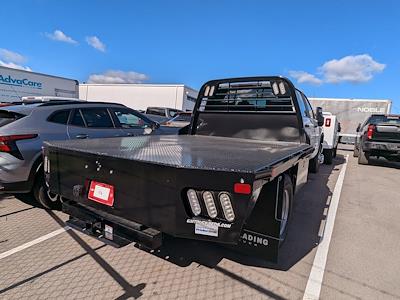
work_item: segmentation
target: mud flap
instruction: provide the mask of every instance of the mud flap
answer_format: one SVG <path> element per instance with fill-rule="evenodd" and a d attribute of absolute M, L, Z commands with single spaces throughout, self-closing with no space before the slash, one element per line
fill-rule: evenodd
<path fill-rule="evenodd" d="M 245 224 L 243 228 L 239 242 L 237 246 L 235 246 L 235 251 L 238 251 L 247 255 L 253 256 L 276 263 L 278 262 L 279 250 L 281 241 L 280 236 L 280 225 L 281 227 L 280 213 L 282 209 L 282 205 L 281 201 L 284 185 L 284 176 L 280 176 L 263 186 L 255 206 Z"/>

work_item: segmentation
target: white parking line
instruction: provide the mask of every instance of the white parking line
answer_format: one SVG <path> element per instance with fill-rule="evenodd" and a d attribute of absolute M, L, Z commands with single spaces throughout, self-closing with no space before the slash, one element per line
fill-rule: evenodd
<path fill-rule="evenodd" d="M 70 229 L 72 229 L 68 226 L 63 227 L 65 228 L 61 228 L 43 236 L 12 249 L 2 253 L 0 253 L 0 260 L 14 254 L 44 241 L 60 234 Z"/>
<path fill-rule="evenodd" d="M 348 161 L 348 154 L 345 158 L 345 162 L 341 169 L 340 173 L 331 198 L 328 214 L 326 220 L 324 236 L 317 249 L 312 268 L 309 277 L 303 298 L 303 300 L 314 300 L 319 299 L 321 290 L 326 263 L 330 244 L 334 226 L 335 219 L 339 202 L 344 179 Z"/>

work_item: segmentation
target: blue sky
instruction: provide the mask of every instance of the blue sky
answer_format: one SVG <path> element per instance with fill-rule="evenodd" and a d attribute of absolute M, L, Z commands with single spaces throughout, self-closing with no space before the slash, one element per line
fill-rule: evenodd
<path fill-rule="evenodd" d="M 256 75 L 281 75 L 290 77 L 308 96 L 329 97 L 393 99 L 395 112 L 400 112 L 400 1 L 338 1 L 294 1 L 234 1 L 188 1 L 159 0 L 133 1 L 52 1 L 47 0 L 27 1 L 20 0 L 3 2 L 0 14 L 2 25 L 0 36 L 0 64 L 28 67 L 34 71 L 74 78 L 81 81 L 116 82 L 183 83 L 198 89 L 206 80 L 224 77 Z"/>

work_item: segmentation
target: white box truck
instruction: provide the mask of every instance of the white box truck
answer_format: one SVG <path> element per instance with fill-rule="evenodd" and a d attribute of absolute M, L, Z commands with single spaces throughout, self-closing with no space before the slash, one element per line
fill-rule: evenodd
<path fill-rule="evenodd" d="M 105 101 L 109 101 L 123 104 L 133 109 L 146 111 L 147 107 L 163 107 L 176 109 L 184 111 L 192 110 L 198 95 L 198 91 L 182 84 L 79 84 L 79 91 L 80 99 L 84 100 Z"/>
<path fill-rule="evenodd" d="M 314 107 L 322 107 L 323 111 L 327 111 L 336 116 L 341 126 L 341 131 L 339 135 L 340 142 L 345 143 L 353 143 L 356 136 L 356 131 L 358 124 L 363 122 L 372 114 L 389 114 L 391 109 L 392 101 L 390 100 L 368 99 L 353 99 L 349 98 L 345 99 L 337 98 L 308 98 L 311 103 Z"/>
<path fill-rule="evenodd" d="M 77 80 L 65 78 L 28 71 L 0 66 L 0 102 L 15 102 L 20 101 L 22 97 L 33 96 L 50 96 L 74 98 L 79 98 L 79 84 Z"/>

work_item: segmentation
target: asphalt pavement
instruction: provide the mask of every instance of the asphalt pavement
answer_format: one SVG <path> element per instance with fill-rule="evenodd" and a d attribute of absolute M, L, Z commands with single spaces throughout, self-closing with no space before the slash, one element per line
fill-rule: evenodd
<path fill-rule="evenodd" d="M 103 299 L 216 299 L 241 299 L 245 298 L 264 299 L 302 299 L 310 280 L 310 273 L 315 264 L 315 256 L 324 241 L 328 241 L 326 225 L 333 199 L 338 190 L 339 175 L 348 160 L 338 204 L 333 230 L 328 248 L 326 263 L 320 271 L 321 276 L 320 299 L 400 299 L 400 225 L 398 221 L 400 213 L 400 165 L 379 161 L 370 166 L 360 166 L 345 146 L 331 166 L 322 166 L 318 175 L 311 175 L 305 188 L 297 195 L 287 241 L 284 245 L 278 264 L 273 264 L 241 255 L 213 244 L 179 239 L 168 238 L 161 250 L 150 252 L 145 251 L 132 244 L 118 249 L 105 245 L 95 239 L 65 227 L 66 215 L 61 212 L 48 211 L 41 208 L 28 196 L 1 196 L 0 201 L 0 299 L 86 299 L 90 298 Z"/>

